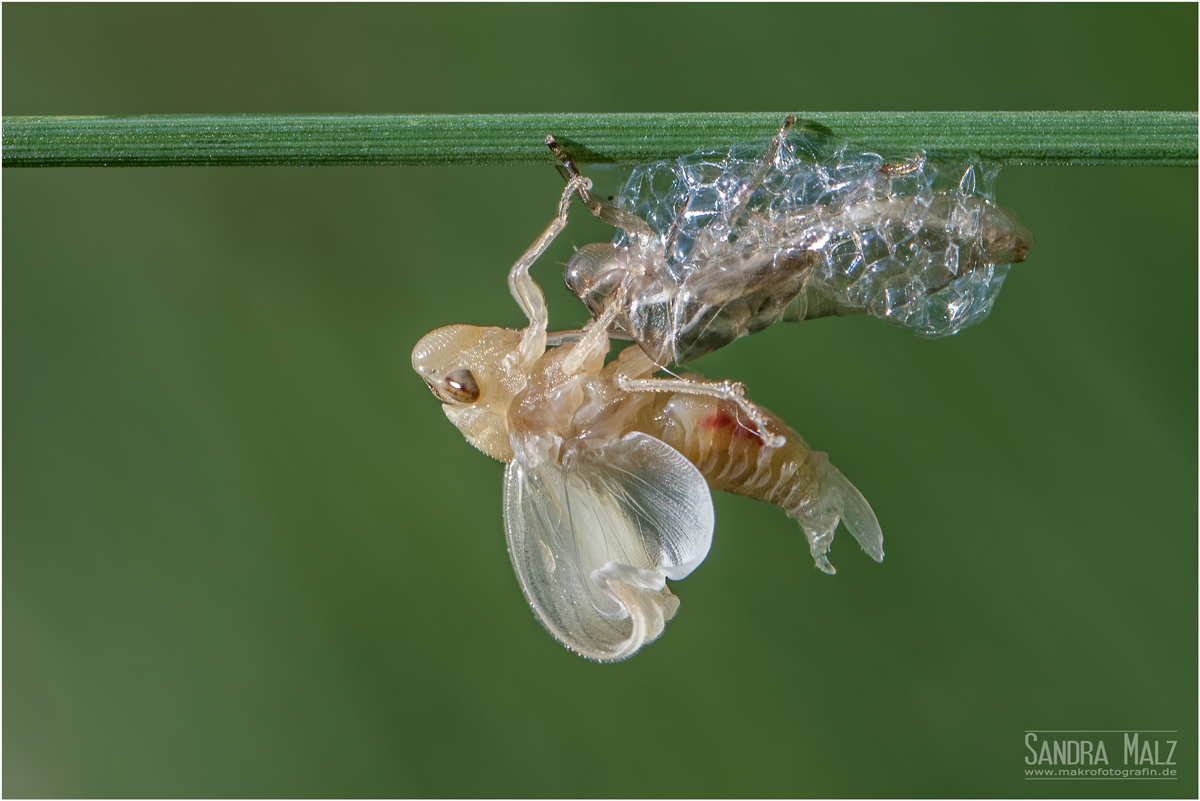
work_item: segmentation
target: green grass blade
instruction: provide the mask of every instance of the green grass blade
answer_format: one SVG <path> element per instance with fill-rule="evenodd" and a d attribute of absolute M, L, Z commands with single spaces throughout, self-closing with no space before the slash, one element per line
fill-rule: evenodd
<path fill-rule="evenodd" d="M 766 137 L 778 128 L 785 112 L 751 113 L 623 114 L 375 115 L 303 114 L 134 116 L 126 117 L 3 117 L 3 167 L 97 166 L 309 166 L 332 165 L 546 165 L 554 161 L 542 141 L 547 134 L 554 134 L 581 163 L 635 164 Z M 796 113 L 797 117 L 886 155 L 902 155 L 922 149 L 943 160 L 982 159 L 1012 165 L 1197 166 L 1197 114 L 1193 112 L 866 112 Z"/>

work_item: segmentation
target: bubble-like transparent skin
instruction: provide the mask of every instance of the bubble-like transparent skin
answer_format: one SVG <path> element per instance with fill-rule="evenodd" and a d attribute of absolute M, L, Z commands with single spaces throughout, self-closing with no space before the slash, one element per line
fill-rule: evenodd
<path fill-rule="evenodd" d="M 568 284 L 596 314 L 613 298 L 619 277 L 634 272 L 618 323 L 661 363 L 689 361 L 779 320 L 795 321 L 833 314 L 866 313 L 930 338 L 951 335 L 988 317 L 1011 263 L 1022 261 L 1032 242 L 1032 235 L 991 198 L 996 167 L 938 164 L 920 154 L 898 163 L 804 128 L 791 130 L 773 149 L 761 143 L 736 145 L 724 151 L 706 151 L 637 167 L 613 202 L 647 222 L 651 236 L 619 230 L 612 244 L 584 247 L 568 270 Z"/>

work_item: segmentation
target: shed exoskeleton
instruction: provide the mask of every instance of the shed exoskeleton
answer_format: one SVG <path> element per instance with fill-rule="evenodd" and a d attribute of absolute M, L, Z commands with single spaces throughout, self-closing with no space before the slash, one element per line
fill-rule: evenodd
<path fill-rule="evenodd" d="M 1024 260 L 1034 239 L 1010 211 L 993 203 L 988 186 L 994 174 L 981 165 L 937 166 L 920 154 L 894 163 L 793 123 L 789 117 L 765 150 L 746 144 L 638 167 L 612 204 L 598 202 L 582 186 L 579 196 L 597 217 L 619 228 L 614 242 L 589 244 L 579 249 L 565 271 L 565 283 L 597 319 L 615 302 L 617 286 L 627 287 L 613 325 L 633 338 L 659 365 L 686 363 L 776 322 L 865 313 L 928 336 L 946 336 L 982 320 L 990 311 L 1010 265 Z M 547 140 L 568 177 L 579 172 L 552 137 Z"/>

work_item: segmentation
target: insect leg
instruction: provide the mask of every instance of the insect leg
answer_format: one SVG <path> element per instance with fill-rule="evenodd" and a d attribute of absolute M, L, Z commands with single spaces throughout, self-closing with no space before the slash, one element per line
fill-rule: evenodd
<path fill-rule="evenodd" d="M 608 330 L 624 307 L 626 292 L 626 285 L 629 279 L 628 275 L 618 288 L 612 300 L 601 315 L 586 325 L 581 336 L 562 363 L 562 369 L 568 376 L 579 372 L 584 362 L 598 350 L 608 352 Z"/>
<path fill-rule="evenodd" d="M 708 396 L 735 403 L 752 421 L 765 446 L 772 448 L 782 447 L 786 442 L 786 438 L 771 431 L 767 417 L 760 408 L 746 398 L 744 385 L 736 382 L 726 381 L 717 382 L 691 378 L 648 378 L 636 379 L 620 373 L 614 377 L 615 385 L 624 392 L 636 392 L 678 393 L 692 395 Z"/>
<path fill-rule="evenodd" d="M 548 322 L 548 311 L 543 293 L 540 288 L 530 275 L 530 268 L 549 246 L 566 225 L 571 196 L 589 183 L 588 179 L 578 176 L 570 180 L 561 198 L 555 219 L 514 265 L 510 270 L 508 281 L 511 294 L 529 321 L 529 326 L 525 329 L 519 349 L 522 362 L 530 363 L 538 358 L 544 352 Z"/>
<path fill-rule="evenodd" d="M 653 235 L 648 225 L 640 218 L 633 214 L 601 202 L 590 196 L 590 182 L 588 187 L 581 188 L 578 192 L 580 199 L 595 217 L 606 223 L 634 235 L 649 237 Z M 545 142 L 560 162 L 558 166 L 559 172 L 569 181 L 582 177 L 577 167 L 571 158 L 552 136 L 547 136 Z"/>
<path fill-rule="evenodd" d="M 587 329 L 577 329 L 547 333 L 547 347 L 554 347 L 566 344 L 579 342 L 587 332 Z M 632 337 L 628 334 L 620 331 L 610 331 L 608 335 L 610 339 L 626 341 L 632 341 Z"/>
<path fill-rule="evenodd" d="M 748 180 L 742 183 L 730 199 L 729 208 L 722 221 L 721 227 L 726 234 L 730 230 L 744 211 L 753 193 L 763 184 L 774 165 L 776 157 L 795 121 L 794 115 L 787 115 L 777 135 L 771 139 L 754 172 Z"/>

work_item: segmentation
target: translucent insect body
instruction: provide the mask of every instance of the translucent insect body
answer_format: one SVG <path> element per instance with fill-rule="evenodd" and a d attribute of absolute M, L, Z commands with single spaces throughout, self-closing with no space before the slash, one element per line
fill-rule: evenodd
<path fill-rule="evenodd" d="M 955 167 L 934 164 L 920 155 L 897 164 L 810 130 L 793 128 L 790 118 L 770 145 L 737 145 L 726 151 L 697 153 L 636 168 L 610 208 L 581 194 L 596 215 L 620 228 L 612 244 L 590 244 L 577 251 L 566 272 L 566 283 L 597 318 L 612 304 L 618 285 L 629 287 L 615 322 L 661 365 L 687 362 L 778 321 L 798 321 L 822 316 L 867 313 L 929 337 L 951 335 L 986 318 L 1011 264 L 1023 261 L 1034 239 L 1009 211 L 994 204 L 990 194 L 996 170 L 974 165 Z M 568 174 L 575 165 L 557 148 Z"/>
<path fill-rule="evenodd" d="M 660 635 L 679 605 L 665 581 L 685 578 L 708 554 L 714 526 L 710 489 L 720 489 L 778 505 L 801 524 L 818 567 L 834 573 L 826 555 L 840 519 L 872 558 L 882 560 L 882 534 L 871 507 L 823 454 L 809 449 L 798 434 L 772 414 L 745 399 L 740 385 L 689 379 L 656 379 L 654 361 L 634 345 L 607 366 L 608 330 L 620 306 L 611 307 L 568 343 L 547 350 L 547 311 L 541 291 L 528 274 L 531 265 L 565 225 L 569 200 L 587 181 L 574 177 L 561 199 L 557 218 L 509 273 L 510 290 L 530 322 L 524 331 L 460 325 L 439 329 L 422 338 L 413 351 L 412 365 L 443 404 L 445 413 L 475 447 L 506 463 L 504 511 L 509 552 L 524 594 L 546 630 L 570 649 L 597 662 L 623 660 Z"/>

